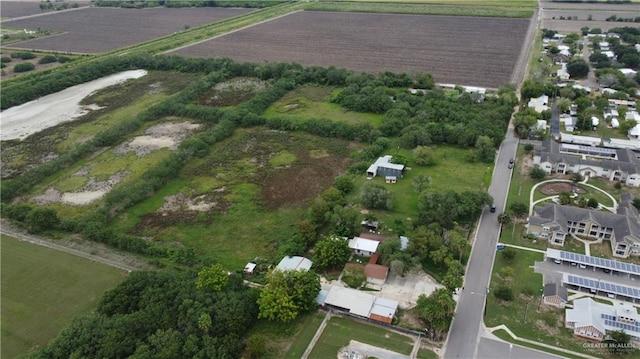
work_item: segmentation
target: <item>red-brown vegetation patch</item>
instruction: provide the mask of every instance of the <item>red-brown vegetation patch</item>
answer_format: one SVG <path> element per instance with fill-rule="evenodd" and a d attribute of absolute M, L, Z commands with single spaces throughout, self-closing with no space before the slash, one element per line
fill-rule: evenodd
<path fill-rule="evenodd" d="M 262 63 L 266 61 L 295 62 L 303 65 L 336 66 L 343 67 L 359 72 L 377 73 L 384 70 L 413 73 L 420 71 L 431 73 L 438 82 L 495 87 L 509 82 L 523 44 L 530 19 L 491 18 L 475 17 L 317 12 L 297 12 L 286 16 L 206 41 L 177 51 L 181 55 L 199 57 L 229 57 L 237 61 Z"/>
<path fill-rule="evenodd" d="M 270 209 L 276 209 L 286 205 L 298 204 L 307 200 L 315 197 L 327 188 L 331 186 L 336 176 L 346 171 L 351 161 L 336 157 L 311 158 L 303 153 L 298 153 L 296 163 L 290 167 L 269 172 L 262 181 L 262 199 L 265 206 Z"/>
<path fill-rule="evenodd" d="M 11 45 L 13 47 L 51 51 L 77 53 L 101 53 L 132 45 L 170 34 L 217 21 L 249 12 L 251 9 L 229 8 L 157 8 L 135 9 L 94 7 L 71 11 L 64 11 L 44 16 L 22 19 L 3 23 L 3 27 L 31 29 L 43 28 L 65 32 L 55 36 L 26 41 Z"/>
<path fill-rule="evenodd" d="M 586 190 L 574 184 L 565 182 L 560 182 L 558 183 L 549 183 L 544 185 L 539 188 L 539 190 L 542 194 L 549 195 L 556 195 L 561 193 L 570 192 L 574 192 L 580 194 L 584 194 L 588 192 Z"/>

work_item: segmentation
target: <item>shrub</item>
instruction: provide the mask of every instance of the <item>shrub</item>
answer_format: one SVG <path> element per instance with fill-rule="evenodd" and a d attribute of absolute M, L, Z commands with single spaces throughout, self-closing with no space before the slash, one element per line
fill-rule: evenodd
<path fill-rule="evenodd" d="M 511 288 L 505 285 L 500 285 L 494 291 L 494 296 L 500 300 L 509 301 L 513 300 L 514 297 L 513 292 Z"/>
<path fill-rule="evenodd" d="M 587 206 L 591 208 L 598 208 L 599 204 L 597 200 L 594 198 L 590 198 L 587 202 Z"/>
<path fill-rule="evenodd" d="M 531 153 L 533 151 L 534 147 L 534 145 L 529 143 L 528 143 L 524 145 L 524 149 L 526 153 Z"/>
<path fill-rule="evenodd" d="M 35 65 L 31 63 L 22 63 L 16 65 L 13 70 L 16 73 L 26 72 L 35 69 Z"/>
<path fill-rule="evenodd" d="M 57 59 L 58 62 L 62 64 L 63 63 L 69 62 L 73 60 L 71 57 L 65 56 L 58 56 Z"/>
<path fill-rule="evenodd" d="M 364 273 L 364 269 L 361 267 L 350 267 L 346 269 L 342 279 L 345 284 L 352 288 L 359 288 L 366 279 L 366 277 Z"/>
<path fill-rule="evenodd" d="M 545 175 L 545 171 L 538 167 L 534 167 L 531 171 L 530 173 L 530 177 L 533 179 L 540 180 L 544 179 Z"/>
<path fill-rule="evenodd" d="M 512 249 L 508 247 L 507 247 L 503 250 L 501 251 L 502 255 L 503 258 L 507 261 L 511 262 L 514 258 L 516 254 L 515 250 Z"/>
<path fill-rule="evenodd" d="M 0 62 L 3 63 L 7 63 L 12 61 L 12 59 L 8 56 L 3 56 L 0 58 Z"/>
<path fill-rule="evenodd" d="M 11 58 L 19 58 L 24 60 L 31 59 L 35 58 L 37 56 L 33 53 L 29 52 L 16 52 L 11 54 Z"/>
<path fill-rule="evenodd" d="M 39 59 L 38 64 L 43 64 L 52 63 L 57 61 L 57 57 L 53 55 L 46 55 Z"/>

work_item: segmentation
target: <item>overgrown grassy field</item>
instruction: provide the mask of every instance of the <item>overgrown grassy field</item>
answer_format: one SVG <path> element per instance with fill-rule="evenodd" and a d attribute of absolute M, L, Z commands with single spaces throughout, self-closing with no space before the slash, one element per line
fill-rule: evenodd
<path fill-rule="evenodd" d="M 14 358 L 36 348 L 43 347 L 63 329 L 73 316 L 89 312 L 95 307 L 100 297 L 105 291 L 114 287 L 125 278 L 127 272 L 45 247 L 23 242 L 2 234 L 1 238 L 2 324 L 2 344 L 1 357 L 6 358 Z"/>
<path fill-rule="evenodd" d="M 335 89 L 327 87 L 303 86 L 292 91 L 276 102 L 265 111 L 264 117 L 269 118 L 275 118 L 277 117 L 295 119 L 321 118 L 336 121 L 344 121 L 350 123 L 369 123 L 377 128 L 382 122 L 383 115 L 379 114 L 364 113 L 349 111 L 337 104 L 328 102 Z"/>
<path fill-rule="evenodd" d="M 150 198 L 134 206 L 118 219 L 116 225 L 122 229 L 168 242 L 177 241 L 193 249 L 205 258 L 221 263 L 229 269 L 242 269 L 246 263 L 257 256 L 276 259 L 276 243 L 289 237 L 294 226 L 306 209 L 305 204 L 330 186 L 337 175 L 345 173 L 352 160 L 349 155 L 352 149 L 361 145 L 335 139 L 327 139 L 300 133 L 288 133 L 256 128 L 247 130 L 237 130 L 235 135 L 215 146 L 205 158 L 193 160 L 186 166 L 179 179 L 170 183 Z M 187 211 L 183 205 L 159 211 L 170 196 L 182 196 L 193 199 L 199 198 L 200 204 L 211 204 L 209 212 Z"/>
<path fill-rule="evenodd" d="M 389 331 L 379 327 L 358 322 L 351 319 L 338 317 L 332 317 L 328 323 L 313 349 L 309 357 L 313 359 L 323 359 L 335 357 L 339 349 L 349 344 L 349 340 L 354 340 L 364 343 L 400 353 L 406 355 L 410 354 L 413 346 L 413 340 L 409 337 Z"/>

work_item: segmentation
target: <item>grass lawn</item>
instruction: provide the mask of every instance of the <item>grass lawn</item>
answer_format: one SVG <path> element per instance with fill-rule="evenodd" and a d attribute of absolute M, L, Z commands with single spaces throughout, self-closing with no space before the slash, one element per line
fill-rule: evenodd
<path fill-rule="evenodd" d="M 256 321 L 255 325 L 251 328 L 247 336 L 257 335 L 262 336 L 266 339 L 266 353 L 259 358 L 265 359 L 298 358 L 303 354 L 324 318 L 326 313 L 319 311 L 297 317 L 294 321 L 287 323 L 283 323 L 275 321 L 270 321 L 262 319 Z"/>
<path fill-rule="evenodd" d="M 581 359 L 582 357 L 577 356 L 568 354 L 563 352 L 551 350 L 547 348 L 544 348 L 524 342 L 512 340 L 514 339 L 504 330 L 500 329 L 492 333 L 501 339 L 515 344 L 534 349 L 557 355 L 564 358 Z"/>
<path fill-rule="evenodd" d="M 355 340 L 364 343 L 407 355 L 411 353 L 414 342 L 410 337 L 392 332 L 377 326 L 365 324 L 352 319 L 339 317 L 332 317 L 325 328 L 309 357 L 321 359 L 331 358 L 335 357 L 339 349 L 349 344 L 350 340 Z"/>
<path fill-rule="evenodd" d="M 331 87 L 307 86 L 302 86 L 290 92 L 269 107 L 264 113 L 264 117 L 269 118 L 289 118 L 303 120 L 303 119 L 320 118 L 336 121 L 341 121 L 349 123 L 360 123 L 367 122 L 377 128 L 382 122 L 383 114 L 364 113 L 351 111 L 344 108 L 337 104 L 328 102 L 328 101 L 335 89 Z"/>
<path fill-rule="evenodd" d="M 325 312 L 317 312 L 303 318 L 303 321 L 293 338 L 293 342 L 290 346 L 285 358 L 295 359 L 300 358 L 306 349 L 308 345 L 317 331 L 325 316 Z"/>
<path fill-rule="evenodd" d="M 436 353 L 431 350 L 423 348 L 420 348 L 418 351 L 417 355 L 417 359 L 437 359 L 438 357 Z"/>
<path fill-rule="evenodd" d="M 512 175 L 511 182 L 508 194 L 507 205 L 506 209 L 513 203 L 522 203 L 528 206 L 530 202 L 530 194 L 532 187 L 539 181 L 529 178 L 529 167 L 523 168 L 522 163 L 524 158 L 530 156 L 524 152 L 524 145 L 520 145 L 517 150 L 516 163 Z"/>
<path fill-rule="evenodd" d="M 91 311 L 105 291 L 114 287 L 125 278 L 127 272 L 49 248 L 19 241 L 7 236 L 0 236 L 1 240 L 2 324 L 1 334 L 2 338 L 1 357 L 6 358 L 13 358 L 26 353 L 30 350 L 43 347 L 65 327 L 73 316 Z"/>

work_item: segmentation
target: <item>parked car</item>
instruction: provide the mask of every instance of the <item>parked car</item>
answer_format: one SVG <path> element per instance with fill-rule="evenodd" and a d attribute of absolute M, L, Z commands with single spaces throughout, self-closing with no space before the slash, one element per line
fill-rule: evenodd
<path fill-rule="evenodd" d="M 573 266 L 577 266 L 577 263 L 575 262 L 571 262 L 570 265 Z"/>
<path fill-rule="evenodd" d="M 579 264 L 579 268 L 584 269 L 586 269 L 587 266 L 584 264 Z"/>
<path fill-rule="evenodd" d="M 557 259 L 554 259 L 554 263 L 559 264 L 563 263 L 560 261 L 562 260 Z"/>
<path fill-rule="evenodd" d="M 513 168 L 513 164 L 510 163 L 508 166 L 509 169 L 512 169 Z"/>
<path fill-rule="evenodd" d="M 606 268 L 604 268 L 603 271 L 605 273 L 611 273 L 611 270 Z"/>
<path fill-rule="evenodd" d="M 514 158 L 510 159 L 509 163 L 512 164 L 514 164 L 514 159 L 512 159 Z"/>
<path fill-rule="evenodd" d="M 495 205 L 491 205 L 490 210 L 491 213 L 495 213 L 496 211 L 496 207 Z"/>

